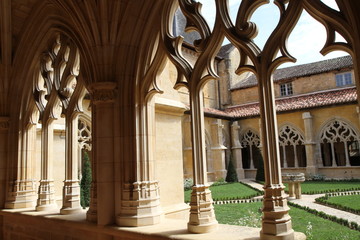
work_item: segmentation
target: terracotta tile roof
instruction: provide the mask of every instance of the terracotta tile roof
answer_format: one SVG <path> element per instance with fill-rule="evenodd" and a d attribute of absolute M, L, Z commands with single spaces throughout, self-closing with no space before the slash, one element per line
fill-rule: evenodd
<path fill-rule="evenodd" d="M 295 96 L 291 97 L 276 99 L 276 112 L 282 112 L 303 109 L 325 106 L 342 104 L 356 102 L 357 98 L 356 87 L 351 87 L 349 88 L 345 88 L 327 91 L 323 91 L 314 93 Z M 259 103 L 254 103 L 241 105 L 230 107 L 223 111 L 215 109 L 207 108 L 204 110 L 205 114 L 212 116 L 217 116 L 230 119 L 233 118 L 240 118 L 258 116 L 259 114 Z"/>
<path fill-rule="evenodd" d="M 325 60 L 317 62 L 299 65 L 291 67 L 284 68 L 278 69 L 274 72 L 274 77 L 273 75 L 274 82 L 289 79 L 307 76 L 318 74 L 331 71 L 338 70 L 346 68 L 352 68 L 353 64 L 352 59 L 350 55 L 346 56 Z M 233 90 L 250 87 L 257 85 L 257 81 L 256 76 L 252 74 L 231 88 Z"/>

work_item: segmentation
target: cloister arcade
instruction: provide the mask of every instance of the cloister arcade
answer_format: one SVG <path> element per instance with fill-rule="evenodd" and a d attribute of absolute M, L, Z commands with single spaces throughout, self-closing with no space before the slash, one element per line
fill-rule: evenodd
<path fill-rule="evenodd" d="M 252 147 L 260 144 L 264 160 L 265 175 L 262 226 L 259 239 L 302 239 L 294 233 L 281 178 L 281 160 L 288 164 L 303 165 L 302 154 L 303 136 L 288 125 L 280 130 L 280 147 L 273 92 L 272 72 L 283 63 L 296 61 L 288 52 L 286 42 L 302 11 L 306 11 L 325 26 L 328 36 L 322 54 L 337 50 L 347 51 L 354 59 L 355 80 L 359 81 L 360 38 L 359 1 L 337 0 L 340 12 L 329 8 L 319 0 L 301 0 L 275 1 L 281 16 L 278 24 L 261 50 L 253 41 L 258 28 L 249 21 L 253 12 L 268 1 L 241 1 L 236 21 L 231 22 L 226 0 L 216 0 L 217 13 L 214 28 L 210 29 L 201 14 L 199 2 L 189 0 L 123 1 L 110 0 L 98 1 L 49 0 L 17 1 L 28 13 L 13 18 L 12 1 L 4 0 L 0 4 L 1 15 L 0 122 L 0 178 L 1 232 L 2 239 L 30 238 L 32 233 L 42 231 L 37 239 L 46 239 L 50 234 L 77 239 L 140 239 L 147 230 L 141 227 L 164 223 L 170 212 L 163 209 L 179 206 L 181 201 L 162 204 L 161 197 L 175 198 L 182 193 L 182 168 L 170 166 L 162 170 L 174 175 L 163 183 L 158 182 L 157 162 L 154 156 L 154 96 L 163 92 L 156 83 L 168 60 L 177 68 L 175 88 L 186 87 L 189 92 L 191 154 L 194 184 L 190 203 L 186 210 L 187 231 L 194 233 L 207 233 L 220 228 L 215 216 L 207 176 L 203 88 L 208 81 L 218 79 L 217 71 L 214 67 L 214 59 L 225 37 L 237 48 L 241 56 L 237 74 L 249 71 L 255 74 L 259 82 L 261 134 L 246 132 L 243 140 L 232 143 L 236 155 L 242 147 L 249 147 L 249 155 L 253 152 Z M 340 164 L 349 164 L 357 147 L 358 134 L 347 123 L 337 120 L 325 126 L 321 137 L 324 163 L 329 164 L 330 154 L 340 150 L 339 143 L 351 145 L 353 150 L 346 159 L 335 159 Z M 65 123 L 65 137 L 64 174 L 61 210 L 56 207 L 54 195 L 54 127 L 59 120 Z M 187 30 L 199 32 L 200 39 L 194 42 L 194 48 L 199 55 L 193 64 L 182 55 L 182 38 L 172 36 L 172 19 L 179 6 L 187 20 Z M 81 208 L 79 198 L 79 177 L 80 153 L 82 148 L 90 149 L 93 169 L 90 206 L 86 213 Z M 41 160 L 39 186 L 35 189 L 34 181 L 36 154 L 36 127 L 41 128 Z M 336 42 L 335 33 L 340 34 L 347 42 Z M 330 140 L 326 136 L 338 130 L 335 140 Z M 349 139 L 342 138 L 341 131 L 350 131 Z M 148 239 L 164 239 L 162 235 L 151 235 Z M 288 159 L 288 150 L 295 153 L 293 160 Z M 90 103 L 91 111 L 84 109 L 84 102 Z M 36 224 L 26 225 L 30 218 Z M 161 183 L 167 191 L 159 191 Z M 252 160 L 249 167 L 256 165 Z M 238 130 L 235 124 L 231 130 Z M 218 139 L 219 146 L 224 140 Z M 257 138 L 250 141 L 248 137 Z"/>

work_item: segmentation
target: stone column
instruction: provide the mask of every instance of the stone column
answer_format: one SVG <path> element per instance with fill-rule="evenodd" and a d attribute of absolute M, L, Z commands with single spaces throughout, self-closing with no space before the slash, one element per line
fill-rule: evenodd
<path fill-rule="evenodd" d="M 114 170 L 115 166 L 114 161 L 114 150 L 115 146 L 114 141 L 114 118 L 114 104 L 116 97 L 116 83 L 112 82 L 99 82 L 90 85 L 91 98 L 93 106 L 92 109 L 94 112 L 92 116 L 92 137 L 93 145 L 92 156 L 93 178 L 91 190 L 91 203 L 87 215 L 87 219 L 91 221 L 97 221 L 97 225 L 107 225 L 115 223 L 114 180 Z M 97 211 L 97 209 L 101 209 L 101 211 Z"/>
<path fill-rule="evenodd" d="M 45 119 L 42 121 L 41 138 L 41 178 L 38 192 L 38 196 L 36 208 L 37 211 L 49 211 L 57 208 L 57 206 L 54 197 L 54 191 L 53 168 L 53 131 L 54 133 L 53 124 L 54 119 L 52 118 Z"/>
<path fill-rule="evenodd" d="M 240 126 L 239 126 L 237 121 L 236 121 L 232 123 L 231 128 L 231 139 L 232 153 L 232 157 L 231 161 L 233 161 L 238 177 L 238 179 L 244 179 L 245 177 L 245 173 L 243 168 L 242 157 L 242 147 L 240 143 L 240 136 L 239 134 Z"/>
<path fill-rule="evenodd" d="M 315 155 L 316 148 L 316 144 L 314 139 L 313 118 L 310 112 L 305 112 L 301 115 L 304 121 L 305 141 L 306 161 L 306 173 L 312 175 L 316 174 L 317 172 L 317 167 Z"/>
<path fill-rule="evenodd" d="M 70 214 L 77 213 L 81 211 L 80 198 L 80 188 L 78 176 L 78 161 L 79 163 L 78 154 L 79 150 L 78 138 L 78 113 L 74 113 L 70 112 L 66 117 L 66 135 L 65 164 L 65 177 L 63 189 L 63 205 L 60 211 L 61 214 Z"/>
<path fill-rule="evenodd" d="M 184 141 L 183 145 L 184 157 L 184 177 L 187 178 L 193 178 L 192 156 L 191 136 L 191 119 L 190 115 L 186 115 L 185 117 L 184 115 L 183 126 L 183 137 Z"/>
<path fill-rule="evenodd" d="M 123 177 L 123 182 L 121 190 L 122 197 L 120 207 L 120 213 L 116 216 L 116 221 L 119 226 L 131 226 L 135 227 L 140 226 L 159 224 L 163 213 L 160 204 L 160 199 L 159 184 L 155 176 L 154 159 L 153 153 L 154 151 L 154 143 L 155 131 L 153 127 L 155 124 L 155 111 L 154 100 L 147 100 L 143 99 L 140 104 L 135 107 L 136 114 L 135 119 L 123 116 L 126 121 L 135 121 L 136 124 L 127 127 L 130 133 L 135 130 L 135 138 L 132 136 L 125 136 L 125 141 L 132 141 L 135 145 L 134 152 L 123 153 L 124 160 L 121 166 Z"/>
<path fill-rule="evenodd" d="M 222 178 L 225 179 L 226 177 L 225 154 L 225 150 L 227 149 L 223 144 L 223 135 L 222 130 L 224 126 L 221 121 L 221 119 L 215 119 L 211 124 L 211 133 L 212 143 L 211 148 L 213 160 L 213 169 L 215 173 L 215 180 Z"/>
<path fill-rule="evenodd" d="M 6 199 L 6 175 L 7 177 L 6 168 L 6 163 L 8 159 L 8 147 L 9 131 L 10 119 L 7 117 L 0 116 L 0 142 L 3 144 L 0 144 L 0 159 L 2 159 L 0 162 L 0 183 L 2 187 L 0 193 L 0 207 L 3 208 L 5 204 Z"/>
<path fill-rule="evenodd" d="M 284 240 L 290 239 L 294 239 L 294 230 L 292 229 L 291 218 L 288 213 L 289 209 L 284 191 L 284 186 L 282 182 L 280 158 L 279 153 L 278 134 L 273 81 L 271 74 L 266 68 L 262 68 L 262 72 L 258 74 L 259 90 L 259 98 L 261 125 L 262 150 L 264 161 L 265 182 L 264 189 L 262 227 L 260 234 L 260 239 Z"/>
<path fill-rule="evenodd" d="M 204 126 L 203 103 L 203 95 L 202 90 L 198 91 L 197 90 L 190 94 L 191 114 L 191 128 L 193 152 L 193 167 L 194 185 L 192 189 L 190 207 L 190 215 L 188 225 L 188 231 L 195 233 L 203 233 L 208 232 L 217 228 L 217 223 L 213 207 L 213 202 L 207 179 L 206 159 Z"/>
<path fill-rule="evenodd" d="M 18 208 L 23 208 L 34 207 L 35 203 L 35 181 L 33 178 L 34 165 L 36 149 L 36 124 L 30 122 L 25 130 L 21 131 L 19 146 L 20 150 L 18 156 L 18 160 L 16 180 L 10 183 L 10 187 L 5 206 L 5 208 L 15 209 Z"/>

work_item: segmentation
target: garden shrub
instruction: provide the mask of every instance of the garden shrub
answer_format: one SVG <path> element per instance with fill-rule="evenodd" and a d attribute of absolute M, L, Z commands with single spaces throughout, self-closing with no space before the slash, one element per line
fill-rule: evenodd
<path fill-rule="evenodd" d="M 226 182 L 238 182 L 238 178 L 236 170 L 232 162 L 232 160 L 230 160 L 229 163 L 227 171 Z"/>
<path fill-rule="evenodd" d="M 81 190 L 80 197 L 80 203 L 83 208 L 89 207 L 90 205 L 90 193 L 92 177 L 91 163 L 89 157 L 88 153 L 85 150 L 83 153 L 83 161 L 82 176 L 80 184 L 80 192 Z"/>

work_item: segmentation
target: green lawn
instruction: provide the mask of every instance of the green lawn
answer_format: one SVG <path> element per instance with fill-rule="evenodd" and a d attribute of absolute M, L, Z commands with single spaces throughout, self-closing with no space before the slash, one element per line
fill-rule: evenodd
<path fill-rule="evenodd" d="M 351 190 L 360 189 L 360 181 L 306 181 L 301 184 L 302 192 L 304 194 L 313 194 L 329 192 L 340 191 L 346 191 Z M 285 185 L 286 187 L 285 191 L 289 191 L 286 183 Z"/>
<path fill-rule="evenodd" d="M 348 195 L 344 196 L 341 196 L 331 197 L 330 196 L 328 200 L 325 200 L 325 202 L 332 204 L 344 206 L 344 207 L 349 208 L 355 211 L 360 211 L 360 195 Z"/>
<path fill-rule="evenodd" d="M 248 187 L 240 183 L 227 183 L 227 184 L 216 186 L 210 186 L 210 189 L 212 193 L 213 200 L 217 201 L 217 200 L 238 199 L 243 199 L 253 197 L 259 194 L 259 192 Z M 189 190 L 184 192 L 185 196 L 185 202 L 189 202 L 190 198 L 191 190 Z"/>
<path fill-rule="evenodd" d="M 307 240 L 360 240 L 360 232 L 349 229 L 349 228 L 336 223 L 316 216 L 303 210 L 293 207 L 291 207 L 290 213 L 294 230 L 300 232 L 307 234 Z M 219 223 L 246 226 L 257 227 L 261 227 L 261 214 L 259 211 L 262 205 L 261 201 L 256 203 L 237 204 L 215 205 L 216 216 Z"/>

